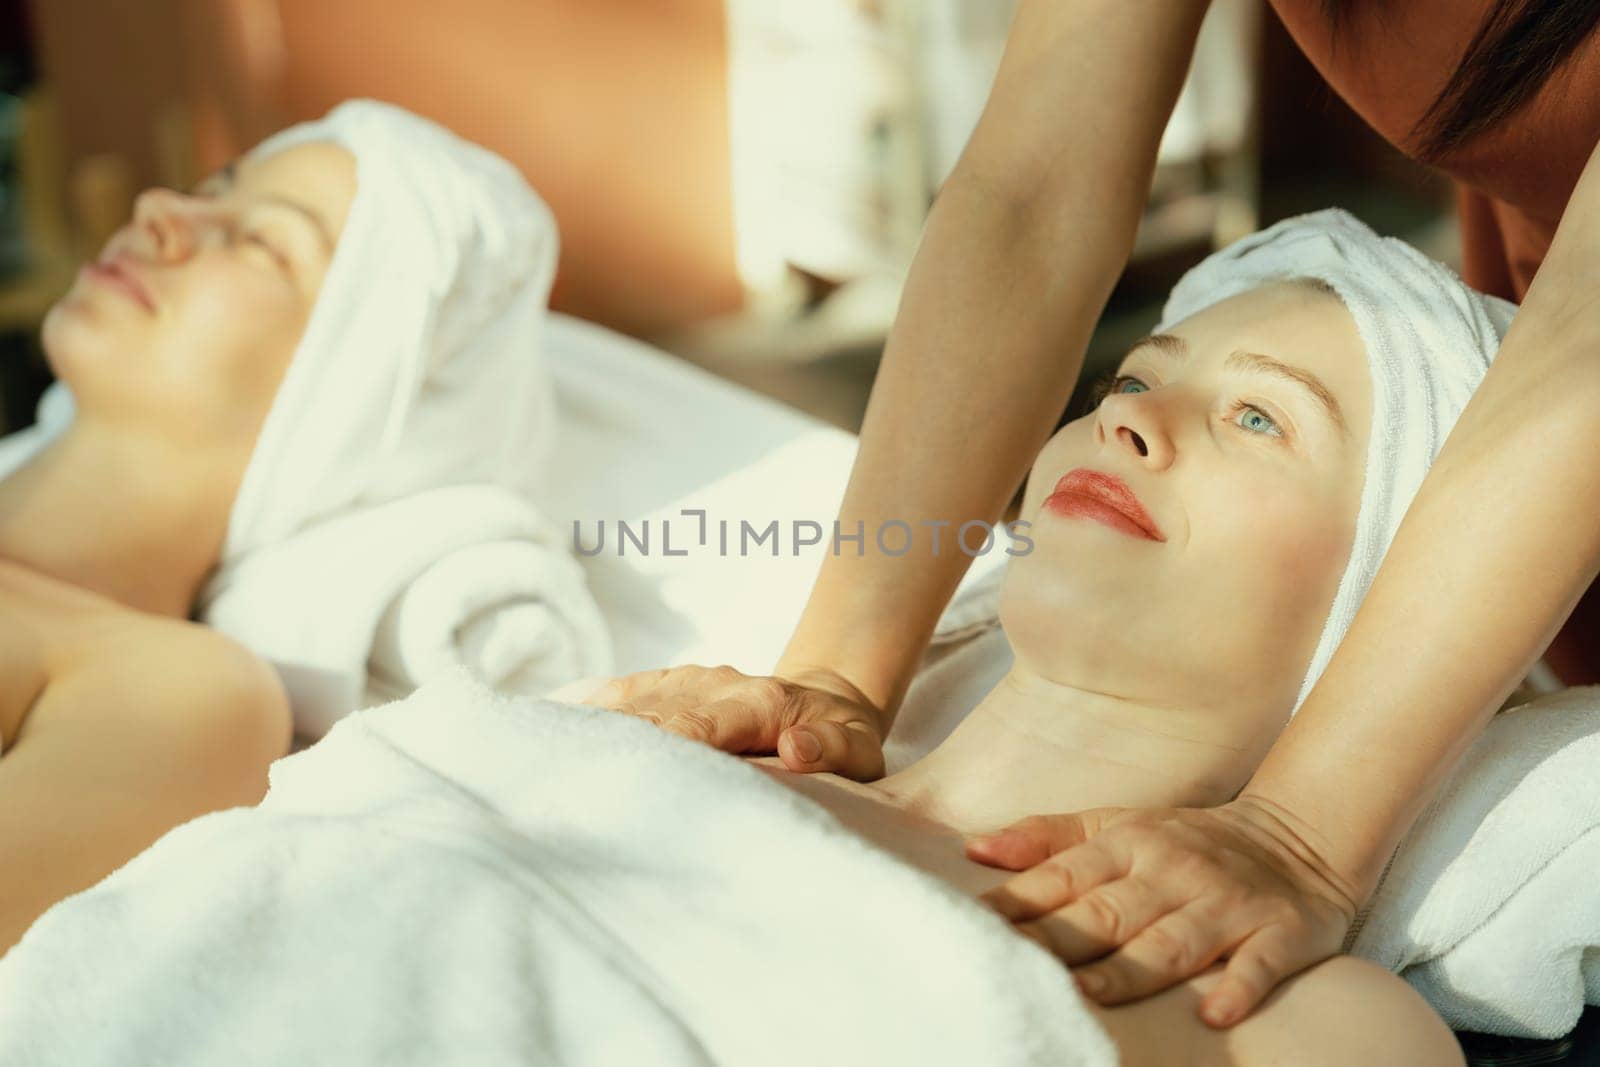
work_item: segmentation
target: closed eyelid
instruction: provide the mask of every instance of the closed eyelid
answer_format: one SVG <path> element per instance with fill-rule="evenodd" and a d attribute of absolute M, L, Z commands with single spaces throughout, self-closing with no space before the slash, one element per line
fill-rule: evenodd
<path fill-rule="evenodd" d="M 326 252 L 331 255 L 335 243 L 324 221 L 305 206 L 294 201 L 278 197 L 263 197 L 259 202 L 261 206 L 268 208 L 281 217 L 292 217 L 295 221 L 295 229 L 301 233 L 310 237 Z"/>
<path fill-rule="evenodd" d="M 276 213 L 292 215 L 298 222 L 296 228 L 314 239 L 324 252 L 331 256 L 336 241 L 325 219 L 308 205 L 293 198 L 264 191 L 241 193 L 247 200 L 238 210 L 245 215 L 259 208 L 266 208 Z M 239 161 L 235 159 L 226 164 L 196 188 L 195 195 L 217 200 L 239 191 Z"/>

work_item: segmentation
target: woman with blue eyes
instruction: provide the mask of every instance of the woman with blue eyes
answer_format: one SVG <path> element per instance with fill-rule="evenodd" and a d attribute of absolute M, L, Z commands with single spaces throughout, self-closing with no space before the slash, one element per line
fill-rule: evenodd
<path fill-rule="evenodd" d="M 780 756 L 752 759 L 779 782 L 805 794 L 869 840 L 1015 919 L 1017 931 L 1058 952 L 1099 947 L 1074 941 L 1070 927 L 1035 920 L 1000 870 L 967 844 L 1038 811 L 1225 804 L 1250 778 L 1311 675 L 1314 652 L 1339 635 L 1325 624 L 1350 561 L 1362 513 L 1374 388 L 1361 333 L 1335 290 L 1318 280 L 1290 276 L 1212 303 L 1133 346 L 1092 411 L 1055 431 L 1033 459 L 1020 511 L 1031 547 L 1009 557 L 994 602 L 1013 659 L 1007 672 L 941 744 L 898 772 L 864 784 L 833 772 L 795 773 Z M 1462 1056 L 1448 1027 L 1407 983 L 1367 961 L 1341 955 L 1291 978 L 1255 1015 L 1228 1031 L 1204 1026 L 1195 1007 L 1221 980 L 1216 967 L 1147 999 L 1107 1008 L 1086 1000 L 1127 1064 L 1459 1064 Z M 618 697 L 614 681 L 556 693 L 604 706 Z M 738 673 L 724 667 L 716 680 L 736 684 Z"/>
<path fill-rule="evenodd" d="M 1138 378 L 1125 374 L 1116 374 L 1110 376 L 1093 391 L 1093 400 L 1097 407 L 1108 395 L 1146 392 L 1150 387 Z M 1244 428 L 1273 436 L 1283 436 L 1282 431 L 1270 415 L 1258 408 L 1242 403 L 1238 410 L 1242 418 L 1236 421 Z"/>
<path fill-rule="evenodd" d="M 1271 0 L 1270 6 L 1334 91 L 1393 145 L 1456 180 L 1465 277 L 1472 285 L 1523 306 L 1505 352 L 1413 512 L 1354 641 L 1242 798 L 1210 812 L 1143 812 L 1139 850 L 1179 850 L 1209 871 L 1243 847 L 1251 859 L 1203 884 L 1156 873 L 1117 880 L 1176 904 L 1210 891 L 1236 893 L 1257 924 L 1241 939 L 1211 920 L 1190 925 L 1179 965 L 1155 957 L 1143 927 L 1124 929 L 1113 954 L 1066 956 L 1105 978 L 1107 1004 L 1152 993 L 1222 956 L 1234 965 L 1202 1013 L 1216 1027 L 1237 1023 L 1283 978 L 1334 950 L 1341 938 L 1318 925 L 1277 919 L 1332 907 L 1348 929 L 1401 839 L 1498 705 L 1542 657 L 1566 686 L 1600 682 L 1600 421 L 1600 306 L 1591 297 L 1600 251 L 1600 4 L 1573 0 L 1419 0 Z M 891 331 L 838 522 L 845 527 L 905 516 L 994 521 L 1031 453 L 1070 395 L 1091 331 L 1132 248 L 1163 132 L 1193 56 L 1206 1 L 1020 0 L 984 113 L 933 207 Z M 965 561 L 925 549 L 896 558 L 829 556 L 772 678 L 726 684 L 689 670 L 640 678 L 630 689 L 636 708 L 718 707 L 716 728 L 680 723 L 687 736 L 739 739 L 801 771 L 830 770 L 866 780 L 883 770 L 882 745 Z M 1130 849 L 1135 834 L 1059 812 L 1058 836 L 1089 856 Z M 1504 560 L 1541 559 L 1541 581 L 1500 580 Z M 1055 840 L 1035 832 L 1029 856 Z M 1442 589 L 1439 572 L 1465 576 Z M 1288 889 L 1273 872 L 1295 872 Z"/>

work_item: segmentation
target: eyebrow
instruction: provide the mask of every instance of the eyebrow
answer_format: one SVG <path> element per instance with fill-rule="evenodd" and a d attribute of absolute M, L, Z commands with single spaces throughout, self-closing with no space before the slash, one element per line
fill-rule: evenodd
<path fill-rule="evenodd" d="M 326 251 L 331 252 L 336 248 L 336 243 L 325 221 L 320 215 L 303 204 L 288 198 L 267 194 L 263 194 L 261 199 L 274 205 L 287 208 L 298 214 L 313 226 Z M 220 183 L 224 189 L 231 189 L 236 183 L 238 168 L 238 157 L 231 159 L 204 184 L 209 184 L 213 181 Z"/>
<path fill-rule="evenodd" d="M 1320 379 L 1309 371 L 1289 365 L 1270 356 L 1259 353 L 1237 350 L 1228 356 L 1225 365 L 1231 368 L 1253 370 L 1267 373 L 1300 386 L 1318 402 L 1344 436 L 1348 436 L 1348 427 L 1338 400 Z M 1142 347 L 1151 348 L 1176 361 L 1187 359 L 1190 353 L 1189 346 L 1183 338 L 1169 334 L 1153 334 L 1133 342 L 1123 359 Z"/>

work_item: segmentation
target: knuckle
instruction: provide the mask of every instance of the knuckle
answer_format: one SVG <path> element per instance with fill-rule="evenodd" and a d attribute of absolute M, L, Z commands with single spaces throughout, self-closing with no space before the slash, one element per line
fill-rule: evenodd
<path fill-rule="evenodd" d="M 623 687 L 630 694 L 639 692 L 653 688 L 674 672 L 670 669 L 653 669 L 629 674 L 620 680 Z"/>
<path fill-rule="evenodd" d="M 727 664 L 722 664 L 706 669 L 713 681 L 724 684 L 732 684 L 744 677 L 737 669 Z"/>
<path fill-rule="evenodd" d="M 1251 990 L 1263 992 L 1274 984 L 1277 977 L 1287 973 L 1287 960 L 1277 946 L 1268 944 L 1255 946 L 1243 952 L 1239 965 L 1233 968 L 1235 976 Z"/>
<path fill-rule="evenodd" d="M 1119 905 L 1104 894 L 1094 894 L 1084 899 L 1084 909 L 1089 919 L 1100 934 L 1111 941 L 1119 944 L 1125 941 L 1129 934 L 1129 919 L 1125 912 Z"/>
<path fill-rule="evenodd" d="M 1276 970 L 1263 960 L 1257 959 L 1251 961 L 1250 965 L 1241 969 L 1237 968 L 1232 971 L 1232 984 L 1251 1000 L 1259 998 L 1274 985 L 1273 974 Z"/>
<path fill-rule="evenodd" d="M 1075 897 L 1077 881 L 1071 869 L 1061 864 L 1047 863 L 1039 868 L 1041 875 L 1041 889 L 1048 893 L 1051 899 L 1063 902 L 1071 901 Z"/>
<path fill-rule="evenodd" d="M 595 695 L 603 695 L 608 698 L 611 706 L 616 706 L 618 702 L 635 695 L 635 675 L 623 676 L 608 678 L 595 690 Z"/>
<path fill-rule="evenodd" d="M 685 709 L 672 716 L 671 723 L 674 730 L 698 738 L 708 738 L 714 735 L 715 722 L 712 716 L 699 709 Z"/>
<path fill-rule="evenodd" d="M 1141 937 L 1144 958 L 1158 970 L 1166 974 L 1188 974 L 1195 955 L 1189 943 L 1166 928 L 1158 927 L 1149 928 Z"/>
<path fill-rule="evenodd" d="M 775 678 L 767 677 L 751 678 L 746 684 L 746 694 L 751 701 L 763 707 L 781 710 L 787 702 L 788 690 L 784 684 Z"/>

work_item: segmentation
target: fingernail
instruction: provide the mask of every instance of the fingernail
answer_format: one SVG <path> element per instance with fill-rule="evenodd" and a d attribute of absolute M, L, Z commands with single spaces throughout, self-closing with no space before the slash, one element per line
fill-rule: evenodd
<path fill-rule="evenodd" d="M 1212 1025 L 1221 1026 L 1228 1026 L 1234 1021 L 1236 1014 L 1236 1007 L 1231 1003 L 1214 1003 L 1206 1006 L 1203 1013 L 1206 1021 Z"/>
<path fill-rule="evenodd" d="M 791 745 L 796 756 L 803 762 L 809 763 L 818 760 L 822 753 L 822 748 L 818 739 L 810 732 L 797 730 L 791 733 Z"/>

